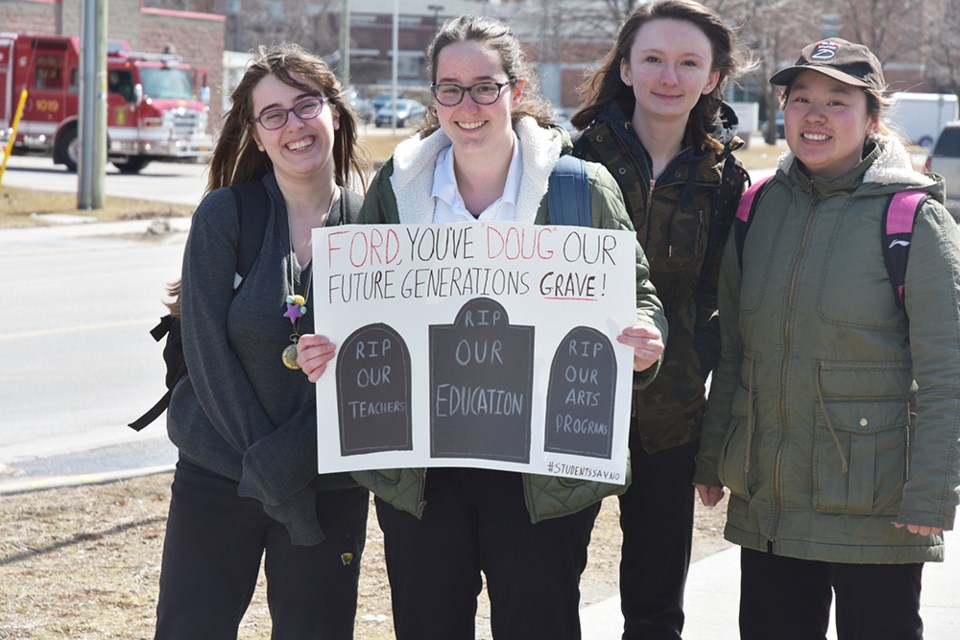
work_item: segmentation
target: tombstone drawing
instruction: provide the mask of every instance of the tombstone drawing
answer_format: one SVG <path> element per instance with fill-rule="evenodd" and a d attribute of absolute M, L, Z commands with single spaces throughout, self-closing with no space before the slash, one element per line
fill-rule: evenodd
<path fill-rule="evenodd" d="M 544 449 L 549 452 L 573 454 L 611 460 L 617 369 L 617 364 L 613 346 L 607 336 L 593 328 L 580 326 L 567 333 L 556 350 L 550 372 L 546 411 Z"/>
<path fill-rule="evenodd" d="M 452 325 L 431 325 L 429 329 L 430 375 L 430 454 L 432 458 L 463 457 L 529 463 L 530 454 L 534 343 L 534 326 L 511 326 L 505 308 L 494 299 L 474 298 L 463 305 Z"/>
<path fill-rule="evenodd" d="M 411 361 L 407 345 L 397 332 L 385 323 L 365 325 L 353 332 L 338 351 L 336 377 L 338 402 L 341 455 L 345 456 L 384 451 L 404 451 L 412 449 L 411 386 Z"/>

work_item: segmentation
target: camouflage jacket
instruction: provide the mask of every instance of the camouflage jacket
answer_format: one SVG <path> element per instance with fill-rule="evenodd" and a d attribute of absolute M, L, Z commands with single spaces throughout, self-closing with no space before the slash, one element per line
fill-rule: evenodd
<path fill-rule="evenodd" d="M 733 135 L 737 122 L 735 114 L 725 104 L 716 137 L 725 145 L 723 153 L 697 152 L 687 146 L 669 164 L 655 181 L 652 176 L 652 161 L 618 104 L 610 104 L 575 142 L 573 153 L 584 159 L 604 164 L 619 184 L 638 236 L 651 265 L 651 278 L 662 301 L 671 332 L 661 370 L 650 387 L 635 390 L 633 408 L 643 449 L 650 453 L 684 444 L 699 438 L 705 402 L 705 379 L 719 359 L 720 340 L 717 313 L 717 286 L 721 254 L 747 175 L 730 153 L 744 143 Z"/>

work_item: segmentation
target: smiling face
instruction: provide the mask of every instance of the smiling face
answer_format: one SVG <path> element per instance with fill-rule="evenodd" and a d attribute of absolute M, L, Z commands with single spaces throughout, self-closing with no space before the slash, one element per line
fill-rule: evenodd
<path fill-rule="evenodd" d="M 712 70 L 713 56 L 710 40 L 699 27 L 688 21 L 668 19 L 655 19 L 644 24 L 635 35 L 628 59 L 622 59 L 620 69 L 621 80 L 632 88 L 636 102 L 633 118 L 635 124 L 660 120 L 685 121 L 701 96 L 709 93 L 716 87 L 720 72 Z"/>
<path fill-rule="evenodd" d="M 279 129 L 269 130 L 256 123 L 252 124 L 254 138 L 259 148 L 269 156 L 278 179 L 316 179 L 318 174 L 332 176 L 334 168 L 332 153 L 334 141 L 334 133 L 339 127 L 339 118 L 331 104 L 327 101 L 315 118 L 303 120 L 293 113 L 287 114 L 287 122 Z M 286 84 L 272 75 L 267 75 L 257 83 L 252 92 L 253 113 L 255 117 L 271 109 L 288 109 L 313 96 L 305 93 L 300 89 Z M 295 75 L 298 81 L 308 82 L 303 76 Z"/>
<path fill-rule="evenodd" d="M 878 128 L 878 116 L 868 114 L 867 97 L 862 89 L 846 84 L 815 71 L 802 71 L 791 83 L 784 110 L 785 138 L 790 149 L 811 175 L 824 178 L 833 178 L 853 168 L 860 161 L 865 138 Z"/>
<path fill-rule="evenodd" d="M 524 81 L 518 78 L 513 86 L 508 85 L 503 88 L 497 100 L 490 105 L 478 105 L 467 92 L 459 104 L 449 107 L 434 102 L 440 126 L 452 141 L 455 157 L 464 158 L 472 155 L 480 157 L 485 154 L 501 155 L 512 151 L 513 139 L 511 109 L 519 103 Z M 509 79 L 496 50 L 476 40 L 468 40 L 449 44 L 438 52 L 434 83 L 453 83 L 465 88 L 480 82 L 506 83 Z"/>

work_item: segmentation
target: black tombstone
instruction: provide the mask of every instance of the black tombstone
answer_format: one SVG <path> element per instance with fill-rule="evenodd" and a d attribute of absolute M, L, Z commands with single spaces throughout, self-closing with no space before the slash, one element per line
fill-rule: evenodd
<path fill-rule="evenodd" d="M 572 329 L 563 339 L 557 349 L 551 367 L 547 398 L 544 451 L 611 459 L 617 370 L 617 364 L 613 346 L 607 336 L 592 328 L 580 326 Z"/>
<path fill-rule="evenodd" d="M 490 298 L 477 298 L 464 303 L 453 325 L 434 325 L 429 328 L 431 458 L 464 457 L 528 463 L 530 458 L 532 385 L 533 381 L 534 326 L 511 326 L 504 306 Z"/>
<path fill-rule="evenodd" d="M 345 456 L 382 451 L 403 451 L 412 449 L 411 388 L 411 362 L 408 348 L 398 333 L 388 325 L 380 323 L 363 326 L 353 332 L 338 351 L 336 377 L 339 417 L 341 455 Z"/>

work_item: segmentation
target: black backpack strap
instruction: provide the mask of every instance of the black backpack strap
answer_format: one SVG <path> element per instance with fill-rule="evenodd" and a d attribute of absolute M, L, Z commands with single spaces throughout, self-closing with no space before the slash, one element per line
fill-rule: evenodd
<path fill-rule="evenodd" d="M 237 264 L 234 288 L 236 293 L 261 251 L 270 202 L 266 189 L 260 180 L 229 187 L 236 201 L 239 226 L 239 236 L 237 252 Z M 182 340 L 179 329 L 179 319 L 169 314 L 161 318 L 160 323 L 149 332 L 158 343 L 167 336 L 163 351 L 164 360 L 167 365 L 166 381 L 167 391 L 155 405 L 139 418 L 127 425 L 138 432 L 155 420 L 168 408 L 173 388 L 180 379 L 186 375 L 186 365 L 182 349 Z"/>
<path fill-rule="evenodd" d="M 238 290 L 253 264 L 261 252 L 270 203 L 266 188 L 260 180 L 234 185 L 230 187 L 236 201 L 239 223 L 239 234 L 236 275 L 233 289 Z"/>
<path fill-rule="evenodd" d="M 550 222 L 559 225 L 574 225 L 592 227 L 592 213 L 590 202 L 589 180 L 585 161 L 571 155 L 563 155 L 559 159 L 549 177 L 547 193 L 547 211 Z"/>
<path fill-rule="evenodd" d="M 738 267 L 742 270 L 742 254 L 747 232 L 751 223 L 753 214 L 762 191 L 769 182 L 771 175 L 753 183 L 741 196 L 738 204 L 734 221 L 734 228 Z"/>
<path fill-rule="evenodd" d="M 340 219 L 339 224 L 354 224 L 357 222 L 364 200 L 363 196 L 347 188 L 341 188 L 340 211 Z"/>
<path fill-rule="evenodd" d="M 882 232 L 882 247 L 885 264 L 894 294 L 896 303 L 899 308 L 904 308 L 905 278 L 914 222 L 918 211 L 930 197 L 927 192 L 918 190 L 908 190 L 895 193 L 889 199 L 884 212 L 881 226 Z"/>

